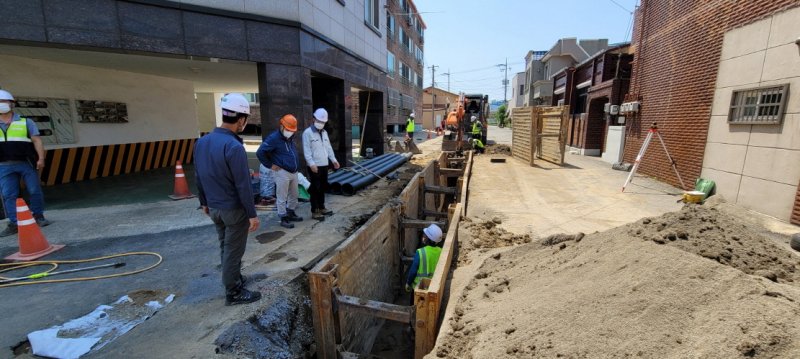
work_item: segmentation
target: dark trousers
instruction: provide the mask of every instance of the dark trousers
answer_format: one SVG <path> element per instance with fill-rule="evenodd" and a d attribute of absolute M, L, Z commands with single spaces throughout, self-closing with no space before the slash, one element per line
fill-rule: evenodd
<path fill-rule="evenodd" d="M 217 209 L 210 208 L 209 211 L 210 216 L 216 227 L 220 244 L 220 256 L 222 268 L 222 282 L 226 290 L 227 295 L 236 293 L 241 285 L 241 260 L 245 251 L 249 225 L 249 219 L 243 209 L 235 209 L 231 210 Z"/>
<path fill-rule="evenodd" d="M 317 173 L 313 173 L 310 168 L 308 169 L 310 185 L 309 190 L 311 208 L 312 212 L 325 208 L 325 194 L 328 184 L 328 166 L 318 166 L 317 169 L 318 169 Z"/>

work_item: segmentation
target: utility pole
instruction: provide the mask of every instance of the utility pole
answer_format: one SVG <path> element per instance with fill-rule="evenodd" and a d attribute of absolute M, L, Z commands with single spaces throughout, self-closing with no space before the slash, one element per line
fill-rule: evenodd
<path fill-rule="evenodd" d="M 429 68 L 431 69 L 432 75 L 432 79 L 431 86 L 434 87 L 435 87 L 435 70 L 440 66 L 435 65 L 431 65 Z"/>
<path fill-rule="evenodd" d="M 508 78 L 508 71 L 509 67 L 507 62 L 507 58 L 506 57 L 505 63 L 496 65 L 497 67 L 501 67 L 502 69 L 503 70 L 500 70 L 505 72 L 504 79 L 502 82 L 504 86 L 504 103 L 507 104 L 507 88 L 509 83 Z"/>
<path fill-rule="evenodd" d="M 448 79 L 447 91 L 450 92 L 450 70 L 448 67 L 448 71 L 447 73 L 443 73 L 443 75 L 446 75 Z"/>

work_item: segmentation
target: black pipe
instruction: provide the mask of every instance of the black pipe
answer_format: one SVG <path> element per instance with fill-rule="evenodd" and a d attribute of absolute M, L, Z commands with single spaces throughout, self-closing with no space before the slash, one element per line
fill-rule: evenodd
<path fill-rule="evenodd" d="M 328 182 L 330 183 L 335 182 L 339 178 L 345 175 L 352 173 L 352 172 L 344 170 L 345 166 L 336 171 L 332 174 L 328 176 Z M 376 157 L 372 159 L 366 161 L 362 161 L 359 165 L 367 167 L 374 163 L 378 163 L 387 158 L 392 154 L 385 154 Z"/>
<path fill-rule="evenodd" d="M 341 184 L 342 195 L 351 196 L 357 191 L 376 181 L 380 177 L 382 177 L 399 167 L 411 157 L 410 153 L 402 155 L 397 159 L 390 162 L 373 171 L 374 173 L 369 174 L 350 182 Z"/>
<path fill-rule="evenodd" d="M 354 171 L 340 177 L 333 181 L 328 180 L 328 188 L 330 192 L 336 194 L 341 193 L 341 187 L 343 183 L 351 182 L 356 179 L 364 176 L 364 173 L 368 173 L 369 171 L 373 171 L 389 162 L 394 161 L 402 157 L 402 155 L 396 154 L 391 154 L 385 158 L 382 158 L 381 161 L 369 164 L 366 168 L 367 169 L 359 168 Z"/>

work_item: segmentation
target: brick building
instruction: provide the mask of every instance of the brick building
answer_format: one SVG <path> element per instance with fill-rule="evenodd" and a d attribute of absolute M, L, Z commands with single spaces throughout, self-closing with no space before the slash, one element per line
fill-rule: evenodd
<path fill-rule="evenodd" d="M 636 54 L 630 88 L 625 102 L 639 102 L 638 111 L 628 115 L 624 161 L 633 162 L 651 124 L 656 122 L 670 152 L 676 161 L 687 187 L 693 187 L 694 180 L 703 172 L 712 173 L 703 169 L 704 157 L 709 141 L 709 127 L 723 52 L 723 37 L 731 30 L 766 19 L 786 10 L 800 5 L 798 0 L 706 1 L 680 0 L 643 0 L 637 10 L 633 34 L 633 44 Z M 639 171 L 677 186 L 678 182 L 663 151 L 653 145 L 644 158 Z M 732 63 L 735 76 L 747 76 L 748 71 L 761 71 L 762 60 L 754 60 L 752 64 Z M 793 70 L 798 58 L 783 57 L 774 64 L 779 69 Z M 722 161 L 744 162 L 736 156 L 748 156 L 746 151 L 742 153 L 726 152 Z M 788 131 L 796 121 L 793 116 L 783 122 L 782 128 L 773 127 L 772 131 Z M 732 48 L 752 46 L 758 40 L 741 38 L 741 43 Z M 777 217 L 788 220 L 790 214 L 783 212 L 766 211 Z M 785 28 L 798 30 L 796 18 L 787 22 Z M 717 191 L 730 191 L 725 180 L 721 180 Z M 719 100 L 719 106 L 730 106 L 730 97 Z M 799 161 L 795 161 L 785 171 L 797 171 Z M 743 128 L 725 127 L 729 133 L 742 132 Z M 742 204 L 764 211 L 749 200 Z M 742 174 L 740 169 L 741 182 L 756 177 Z M 749 84 L 759 86 L 760 76 Z M 787 186 L 797 186 L 797 177 Z M 787 156 L 791 157 L 797 152 L 795 147 Z M 770 162 L 772 166 L 781 167 L 780 163 Z M 785 193 L 771 190 L 763 193 Z M 773 161 L 769 156 L 762 156 L 766 160 Z M 758 197 L 754 194 L 743 199 Z M 757 183 L 775 182 L 762 180 Z M 735 193 L 742 194 L 740 188 Z"/>
<path fill-rule="evenodd" d="M 423 61 L 424 55 L 423 50 L 425 25 L 412 0 L 389 0 L 386 5 L 387 61 L 388 85 L 384 125 L 388 133 L 405 132 L 404 126 L 407 116 L 412 112 L 422 114 L 422 95 L 424 66 Z M 418 115 L 417 123 L 421 123 Z"/>

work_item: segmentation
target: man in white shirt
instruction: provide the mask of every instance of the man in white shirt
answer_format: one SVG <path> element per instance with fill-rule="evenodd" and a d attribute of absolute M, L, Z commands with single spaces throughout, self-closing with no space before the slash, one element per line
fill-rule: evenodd
<path fill-rule="evenodd" d="M 325 194 L 328 182 L 328 175 L 329 161 L 333 166 L 337 170 L 340 166 L 332 149 L 328 135 L 324 128 L 328 120 L 328 112 L 323 108 L 319 108 L 313 113 L 314 123 L 304 131 L 302 137 L 304 156 L 308 167 L 309 179 L 311 184 L 309 188 L 310 199 L 312 214 L 312 218 L 319 220 L 324 220 L 325 216 L 334 214 L 331 210 L 325 208 Z"/>

